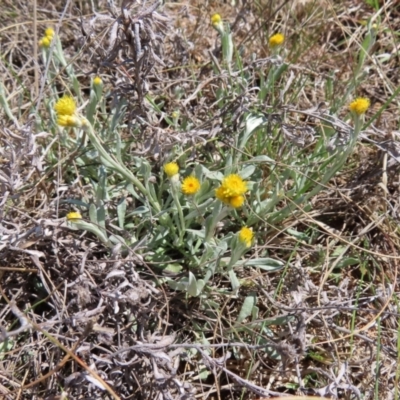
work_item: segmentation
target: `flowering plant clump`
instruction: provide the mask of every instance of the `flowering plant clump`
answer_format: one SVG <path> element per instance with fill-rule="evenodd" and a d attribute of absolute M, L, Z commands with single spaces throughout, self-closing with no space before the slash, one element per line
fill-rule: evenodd
<path fill-rule="evenodd" d="M 67 216 L 66 215 L 68 221 L 73 220 L 82 219 L 82 217 L 80 213 L 75 211 L 72 211 L 68 213 Z"/>
<path fill-rule="evenodd" d="M 365 114 L 365 113 L 368 109 L 370 106 L 370 100 L 367 98 L 359 97 L 354 100 L 354 101 L 350 103 L 349 107 L 350 111 L 356 113 L 354 114 L 360 115 Z"/>
<path fill-rule="evenodd" d="M 200 186 L 200 182 L 196 177 L 192 176 L 188 176 L 183 180 L 181 188 L 183 194 L 188 195 L 192 195 L 196 194 L 199 190 L 201 185 Z"/>
<path fill-rule="evenodd" d="M 164 171 L 168 177 L 172 177 L 177 174 L 178 174 L 179 170 L 179 167 L 177 163 L 175 162 L 171 162 L 166 164 L 165 163 L 163 170 L 164 168 Z"/>
<path fill-rule="evenodd" d="M 239 240 L 247 246 L 245 247 L 250 247 L 254 236 L 252 229 L 245 226 L 239 231 Z"/>
<path fill-rule="evenodd" d="M 244 202 L 244 195 L 248 190 L 247 184 L 239 175 L 235 174 L 231 174 L 224 178 L 220 187 L 216 189 L 215 194 L 217 199 L 230 206 L 234 208 L 238 208 L 242 206 Z"/>
<path fill-rule="evenodd" d="M 270 47 L 274 48 L 275 47 L 282 45 L 285 39 L 285 36 L 282 34 L 280 33 L 278 33 L 270 37 L 269 42 Z"/>

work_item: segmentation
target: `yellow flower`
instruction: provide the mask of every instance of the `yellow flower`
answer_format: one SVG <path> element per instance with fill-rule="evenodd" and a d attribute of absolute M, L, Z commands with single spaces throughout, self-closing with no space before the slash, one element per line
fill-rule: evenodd
<path fill-rule="evenodd" d="M 102 84 L 102 79 L 98 76 L 96 76 L 93 80 L 93 85 L 98 86 Z"/>
<path fill-rule="evenodd" d="M 224 178 L 220 187 L 215 190 L 215 195 L 217 199 L 221 201 L 225 204 L 229 205 L 234 208 L 238 208 L 242 206 L 245 200 L 244 195 L 248 190 L 247 184 L 239 175 L 235 174 L 231 174 Z"/>
<path fill-rule="evenodd" d="M 192 195 L 196 194 L 199 190 L 201 185 L 200 186 L 200 182 L 196 177 L 192 176 L 187 176 L 183 181 L 181 188 L 182 192 L 186 195 Z"/>
<path fill-rule="evenodd" d="M 217 199 L 226 204 L 229 204 L 230 198 L 225 195 L 225 191 L 223 187 L 221 186 L 215 190 L 215 195 Z"/>
<path fill-rule="evenodd" d="M 67 217 L 68 222 L 69 221 L 71 220 L 82 219 L 82 217 L 80 213 L 79 212 L 71 211 L 73 212 L 69 212 L 66 217 Z"/>
<path fill-rule="evenodd" d="M 40 47 L 49 48 L 51 43 L 51 38 L 50 38 L 46 36 L 44 37 L 43 38 L 39 40 L 39 45 Z"/>
<path fill-rule="evenodd" d="M 285 38 L 285 37 L 283 34 L 279 33 L 276 34 L 270 37 L 269 42 L 270 47 L 274 48 L 280 45 L 284 42 Z"/>
<path fill-rule="evenodd" d="M 50 27 L 48 27 L 45 31 L 45 36 L 51 39 L 54 37 L 55 33 L 55 31 Z"/>
<path fill-rule="evenodd" d="M 231 174 L 229 175 L 223 179 L 221 186 L 223 189 L 223 195 L 226 197 L 232 197 L 239 196 L 244 194 L 248 191 L 247 184 L 239 175 L 235 174 Z"/>
<path fill-rule="evenodd" d="M 211 23 L 214 29 L 215 29 L 222 35 L 224 32 L 224 27 L 222 19 L 220 15 L 218 14 L 213 14 L 211 17 Z"/>
<path fill-rule="evenodd" d="M 175 162 L 171 162 L 164 165 L 164 171 L 168 177 L 172 177 L 177 174 L 178 174 L 179 170 L 179 167 L 177 163 Z"/>
<path fill-rule="evenodd" d="M 353 102 L 350 103 L 349 107 L 350 111 L 356 113 L 357 115 L 361 115 L 365 113 L 368 109 L 370 105 L 370 101 L 368 98 L 358 97 L 360 98 L 356 98 Z"/>
<path fill-rule="evenodd" d="M 211 16 L 211 21 L 212 25 L 215 25 L 221 23 L 222 20 L 220 15 L 216 13 Z"/>
<path fill-rule="evenodd" d="M 76 105 L 75 101 L 72 97 L 68 95 L 64 95 L 63 97 L 58 100 L 54 107 L 55 110 L 58 115 L 58 116 L 67 115 L 71 116 L 75 114 L 77 108 Z"/>
<path fill-rule="evenodd" d="M 242 227 L 239 233 L 239 240 L 245 244 L 247 246 L 245 247 L 250 247 L 253 239 L 254 234 L 251 228 L 246 227 Z"/>
<path fill-rule="evenodd" d="M 234 196 L 229 198 L 229 205 L 234 208 L 240 208 L 243 204 L 245 199 L 244 196 L 240 195 L 238 196 Z"/>
<path fill-rule="evenodd" d="M 77 116 L 65 115 L 59 115 L 57 119 L 57 123 L 59 126 L 66 127 L 80 127 L 82 126 L 82 122 Z"/>

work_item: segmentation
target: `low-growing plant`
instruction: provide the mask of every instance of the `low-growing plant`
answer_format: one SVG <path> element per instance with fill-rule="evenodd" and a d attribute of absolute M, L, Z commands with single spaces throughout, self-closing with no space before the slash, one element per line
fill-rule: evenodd
<path fill-rule="evenodd" d="M 372 19 L 365 24 L 352 72 L 340 96 L 335 95 L 334 70 L 317 79 L 326 97 L 308 109 L 296 100 L 314 83 L 306 72 L 295 73 L 297 56 L 290 53 L 290 34 L 277 28 L 265 37 L 267 57 L 258 59 L 241 46 L 236 31 L 221 14 L 208 15 L 210 32 L 215 35 L 215 48 L 210 53 L 209 63 L 201 67 L 210 76 L 204 81 L 193 66 L 175 65 L 173 52 L 166 58 L 163 48 L 169 19 L 159 12 L 160 2 L 155 1 L 147 7 L 129 2 L 105 15 L 95 14 L 89 25 L 82 24 L 83 37 L 87 40 L 78 56 L 67 51 L 57 29 L 47 28 L 38 44 L 43 68 L 42 92 L 44 106 L 32 107 L 37 132 L 49 132 L 41 137 L 41 162 L 48 164 L 36 188 L 58 169 L 60 182 L 81 189 L 51 205 L 57 212 L 60 206 L 68 209 L 64 218 L 52 223 L 73 237 L 88 238 L 99 245 L 95 254 L 86 246 L 76 282 L 86 279 L 112 306 L 114 314 L 120 313 L 120 303 L 129 304 L 119 315 L 124 329 L 135 334 L 134 352 L 147 355 L 166 399 L 166 385 L 158 374 L 158 359 L 171 361 L 167 352 L 174 339 L 171 334 L 159 352 L 155 323 L 145 336 L 141 318 L 147 311 L 136 312 L 141 299 L 138 289 L 130 298 L 123 289 L 134 287 L 133 281 L 146 273 L 147 294 L 158 290 L 181 295 L 188 310 L 195 303 L 208 318 L 191 321 L 191 333 L 198 341 L 186 355 L 189 364 L 196 359 L 199 380 L 206 382 L 212 370 L 222 366 L 211 357 L 211 338 L 231 343 L 234 360 L 248 359 L 247 376 L 250 380 L 259 348 L 271 360 L 281 363 L 282 369 L 302 355 L 313 362 L 332 366 L 340 354 L 336 347 L 331 353 L 313 337 L 307 350 L 304 345 L 306 324 L 302 305 L 303 293 L 286 288 L 294 268 L 302 269 L 298 254 L 302 244 L 308 249 L 307 274 L 321 276 L 321 288 L 327 282 L 339 288 L 345 268 L 360 266 L 362 279 L 371 283 L 375 275 L 367 270 L 371 262 L 357 252 L 377 256 L 359 237 L 349 238 L 333 231 L 334 246 L 321 244 L 320 229 L 332 229 L 316 218 L 316 202 L 352 161 L 365 129 L 378 117 L 398 91 L 393 92 L 380 111 L 372 110 L 370 99 L 360 94 L 368 72 L 365 65 L 373 54 L 378 30 Z M 320 379 L 314 394 L 330 395 L 330 381 L 338 382 L 345 372 L 336 363 L 323 379 L 316 369 L 282 384 L 285 390 L 301 390 L 309 382 Z M 103 286 L 94 284 L 83 272 L 88 253 L 97 261 L 105 258 L 114 265 L 109 270 L 99 261 L 98 269 L 106 273 Z M 0 83 L 0 103 L 8 120 L 16 125 L 18 120 L 4 86 Z M 258 285 L 257 277 L 279 271 L 280 275 L 268 292 Z M 182 34 L 170 46 L 184 54 L 192 42 Z M 89 80 L 73 63 L 74 55 L 90 62 Z M 351 309 L 349 338 L 352 352 L 355 338 L 357 312 Z M 282 338 L 296 326 L 292 347 L 275 343 L 273 338 Z M 102 390 L 114 394 L 99 374 L 94 377 L 89 374 L 89 381 Z M 291 311 L 275 300 L 291 294 L 297 309 Z M 327 297 L 308 280 L 319 306 L 328 304 Z M 131 279 L 116 284 L 113 293 L 104 290 L 110 280 L 129 274 Z M 279 241 L 284 234 L 295 245 L 283 251 Z M 236 302 L 234 317 L 223 318 L 229 302 Z M 0 349 L 0 359 L 17 341 L 9 339 Z M 121 348 L 106 361 L 111 364 L 127 350 Z M 260 395 L 271 395 L 269 391 L 249 385 L 249 389 Z M 228 377 L 243 385 L 244 379 L 224 369 Z M 184 78 L 174 79 L 177 69 L 185 67 Z M 20 183 L 22 190 L 32 190 L 31 182 Z M 188 395 L 180 382 L 175 383 L 182 396 Z M 38 266 L 41 254 L 29 252 Z M 271 309 L 281 308 L 286 312 L 272 315 Z M 23 315 L 14 307 L 15 322 Z M 215 319 L 221 319 L 220 332 L 214 326 Z M 356 306 L 364 286 L 357 288 Z M 80 307 L 88 300 L 72 299 Z M 59 289 L 48 286 L 49 297 Z M 125 269 L 119 266 L 122 260 L 130 265 Z M 350 385 L 345 388 L 357 394 L 357 389 Z M 43 333 L 38 324 L 31 326 Z M 274 241 L 275 252 L 268 245 Z"/>
<path fill-rule="evenodd" d="M 73 96 L 68 94 L 57 99 L 56 90 L 52 91 L 54 98 L 48 100 L 51 121 L 61 127 L 59 134 L 66 149 L 77 154 L 75 162 L 86 169 L 85 174 L 95 196 L 92 203 L 80 203 L 88 212 L 88 220 L 77 218 L 68 219 L 70 226 L 91 232 L 107 247 L 122 245 L 122 251 L 134 250 L 139 242 L 146 261 L 165 273 L 181 274 L 184 270 L 185 276 L 180 278 L 166 277 L 157 282 L 167 282 L 173 289 L 182 290 L 191 296 L 196 296 L 213 289 L 212 279 L 216 275 L 227 276 L 235 293 L 241 287 L 236 272 L 237 268 L 252 267 L 273 271 L 283 268 L 285 262 L 269 258 L 266 250 L 256 258 L 242 258 L 253 242 L 253 229 L 281 230 L 286 221 L 311 210 L 311 201 L 343 166 L 355 147 L 369 103 L 368 99 L 358 98 L 348 106 L 353 116 L 354 127 L 348 125 L 327 109 L 305 111 L 280 105 L 301 81 L 290 80 L 282 87 L 291 63 L 285 59 L 284 35 L 277 33 L 270 37 L 271 56 L 266 66 L 266 72 L 260 69 L 260 86 L 255 88 L 254 100 L 240 110 L 234 125 L 230 114 L 224 121 L 233 134 L 228 143 L 217 144 L 220 160 L 186 161 L 187 147 L 177 144 L 167 157 L 172 161 L 165 162 L 164 168 L 154 168 L 145 157 L 129 155 L 129 145 L 124 146 L 120 134 L 124 128 L 124 116 L 126 112 L 126 99 L 122 97 L 113 102 L 111 111 L 107 111 L 107 94 L 103 92 L 103 83 L 101 77 L 95 77 L 91 85 L 89 103 L 81 111 Z M 247 77 L 240 56 L 234 48 L 232 34 L 217 13 L 211 17 L 212 25 L 220 34 L 225 71 L 218 65 L 223 83 L 217 88 L 215 101 L 222 110 L 234 99 L 251 95 L 252 76 Z M 49 77 L 55 76 L 61 67 L 66 68 L 72 92 L 81 100 L 81 91 L 72 67 L 66 61 L 60 40 L 53 33 L 48 43 L 41 42 L 44 62 L 51 61 Z M 299 127 L 287 122 L 289 114 L 303 114 L 316 121 L 317 130 L 309 124 Z M 372 28 L 368 28 L 368 45 L 362 46 L 357 71 L 361 71 L 362 64 L 374 38 Z M 114 232 L 106 222 L 116 220 L 123 235 Z M 119 203 L 115 211 L 106 210 L 106 202 L 113 199 Z M 160 111 L 148 94 L 146 100 L 156 114 Z M 136 207 L 128 207 L 126 194 L 132 197 Z M 247 239 L 243 240 L 243 232 L 247 232 Z M 50 152 L 49 158 L 58 158 Z M 265 101 L 273 105 L 265 107 Z"/>
<path fill-rule="evenodd" d="M 215 100 L 221 110 L 229 105 L 232 99 L 256 94 L 246 107 L 240 109 L 234 125 L 231 114 L 224 121 L 232 135 L 228 143 L 217 144 L 220 160 L 186 161 L 186 146 L 176 145 L 163 169 L 152 166 L 146 158 L 129 154 L 129 144 L 124 145 L 120 134 L 123 130 L 126 111 L 126 99 L 122 96 L 112 103 L 112 108 L 108 111 L 107 98 L 102 79 L 97 75 L 92 81 L 88 104 L 82 109 L 73 96 L 82 101 L 81 88 L 71 64 L 67 62 L 59 37 L 49 27 L 40 42 L 44 63 L 49 63 L 48 82 L 52 95 L 47 101 L 50 119 L 38 118 L 43 123 L 57 124 L 62 129 L 57 131 L 65 150 L 74 154 L 76 164 L 85 170 L 85 179 L 91 183 L 94 196 L 92 203 L 70 201 L 71 206 L 78 204 L 88 211 L 88 219 L 68 218 L 71 227 L 92 232 L 106 247 L 121 245 L 124 252 L 140 244 L 148 265 L 157 265 L 161 271 L 179 274 L 184 270 L 187 277 L 177 278 L 166 277 L 159 280 L 194 297 L 212 289 L 212 279 L 216 274 L 228 276 L 233 291 L 237 292 L 241 284 L 235 271 L 246 266 L 275 271 L 286 265 L 282 261 L 269 258 L 266 251 L 255 259 L 242 257 L 252 244 L 252 229 L 282 229 L 286 221 L 311 210 L 311 201 L 343 166 L 355 147 L 363 122 L 362 118 L 369 106 L 369 100 L 362 98 L 355 99 L 349 106 L 354 122 L 354 127 L 348 125 L 328 110 L 299 110 L 281 104 L 300 82 L 290 79 L 285 83 L 290 62 L 285 60 L 284 35 L 279 32 L 270 37 L 271 56 L 267 61 L 266 70 L 259 69 L 260 86 L 249 90 L 255 77 L 246 75 L 240 55 L 235 50 L 232 34 L 217 13 L 211 17 L 212 25 L 220 34 L 225 71 L 217 64 L 223 83 L 217 88 Z M 63 67 L 69 80 L 67 87 L 71 92 L 59 98 L 52 82 Z M 368 28 L 366 44 L 361 47 L 355 83 L 374 39 L 374 28 Z M 317 130 L 309 124 L 299 127 L 287 122 L 289 114 L 302 114 L 316 120 Z M 106 222 L 116 220 L 123 235 L 116 233 Z M 112 199 L 118 202 L 115 212 L 106 209 L 106 202 Z M 146 100 L 156 114 L 160 111 L 148 94 Z M 132 208 L 127 205 L 127 195 L 131 196 L 137 206 Z M 56 162 L 59 156 L 50 151 L 47 158 Z M 242 240 L 243 232 L 247 232 L 247 240 Z"/>

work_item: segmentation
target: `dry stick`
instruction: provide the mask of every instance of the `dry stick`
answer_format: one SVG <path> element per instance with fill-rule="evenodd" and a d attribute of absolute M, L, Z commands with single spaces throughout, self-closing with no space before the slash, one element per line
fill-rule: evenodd
<path fill-rule="evenodd" d="M 33 273 L 37 273 L 37 269 L 24 268 L 12 267 L 0 267 L 0 271 L 9 271 L 20 272 Z"/>
<path fill-rule="evenodd" d="M 22 387 L 24 386 L 21 386 L 18 390 L 18 394 L 16 400 L 19 400 L 22 394 Z M 29 372 L 29 369 L 27 368 L 23 379 L 21 383 L 23 384 L 25 381 Z"/>

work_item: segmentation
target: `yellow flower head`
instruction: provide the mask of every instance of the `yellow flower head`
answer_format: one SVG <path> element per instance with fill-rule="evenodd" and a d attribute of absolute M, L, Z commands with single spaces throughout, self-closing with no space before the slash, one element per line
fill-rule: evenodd
<path fill-rule="evenodd" d="M 183 181 L 181 188 L 183 194 L 188 195 L 192 195 L 196 194 L 199 190 L 201 185 L 200 186 L 200 182 L 196 177 L 192 176 L 187 176 Z"/>
<path fill-rule="evenodd" d="M 221 186 L 225 197 L 232 197 L 239 196 L 244 194 L 248 191 L 247 184 L 239 175 L 235 174 L 231 174 L 229 175 L 223 179 Z"/>
<path fill-rule="evenodd" d="M 234 196 L 229 198 L 229 205 L 234 208 L 240 208 L 243 204 L 245 199 L 244 196 L 240 195 L 238 196 Z"/>
<path fill-rule="evenodd" d="M 349 107 L 350 111 L 356 113 L 354 114 L 360 115 L 364 114 L 368 109 L 370 105 L 370 101 L 368 98 L 358 97 L 360 98 L 356 98 L 353 102 L 350 103 Z"/>
<path fill-rule="evenodd" d="M 83 125 L 81 120 L 79 117 L 72 115 L 59 115 L 57 119 L 57 123 L 59 126 L 66 127 L 80 127 Z"/>
<path fill-rule="evenodd" d="M 179 170 L 179 167 L 177 163 L 175 162 L 171 162 L 164 165 L 164 171 L 168 177 L 172 177 L 177 174 L 178 174 Z"/>
<path fill-rule="evenodd" d="M 229 205 L 230 198 L 229 197 L 225 195 L 225 191 L 223 187 L 221 186 L 215 190 L 215 195 L 217 199 L 224 203 Z"/>
<path fill-rule="evenodd" d="M 250 247 L 254 236 L 254 234 L 251 228 L 246 227 L 242 227 L 239 233 L 239 240 L 245 244 L 247 246 L 245 247 Z"/>
<path fill-rule="evenodd" d="M 215 29 L 222 35 L 224 32 L 224 27 L 222 19 L 220 15 L 219 14 L 215 14 L 211 16 L 211 23 L 214 29 Z"/>
<path fill-rule="evenodd" d="M 220 187 L 215 190 L 215 194 L 216 198 L 224 203 L 234 208 L 238 208 L 242 206 L 245 199 L 243 195 L 248 191 L 247 183 L 237 174 L 231 174 L 224 178 Z"/>
<path fill-rule="evenodd" d="M 75 114 L 76 110 L 77 109 L 75 100 L 70 96 L 69 95 L 65 95 L 57 101 L 54 107 L 55 110 L 59 117 L 60 116 L 67 115 L 72 116 Z"/>
<path fill-rule="evenodd" d="M 211 21 L 212 25 L 216 25 L 220 23 L 221 23 L 222 20 L 220 15 L 216 13 L 211 16 Z"/>
<path fill-rule="evenodd" d="M 102 83 L 102 79 L 98 76 L 96 76 L 93 80 L 93 85 L 98 86 L 100 86 Z"/>
<path fill-rule="evenodd" d="M 73 220 L 82 219 L 82 217 L 80 213 L 78 212 L 72 211 L 67 214 L 67 216 L 66 216 L 68 221 Z"/>
<path fill-rule="evenodd" d="M 51 39 L 54 37 L 55 33 L 55 31 L 50 27 L 48 27 L 45 31 L 45 36 Z"/>
<path fill-rule="evenodd" d="M 46 36 L 44 37 L 43 38 L 39 40 L 39 46 L 45 48 L 49 48 L 51 43 L 51 38 L 50 38 Z"/>
<path fill-rule="evenodd" d="M 270 47 L 274 48 L 275 47 L 280 46 L 284 41 L 285 40 L 285 36 L 283 34 L 279 33 L 276 34 L 270 37 L 269 42 Z"/>

